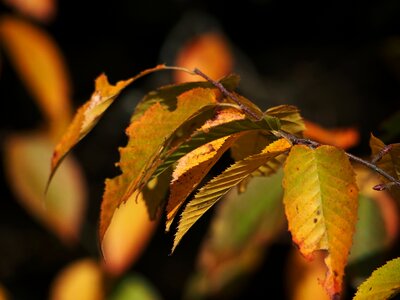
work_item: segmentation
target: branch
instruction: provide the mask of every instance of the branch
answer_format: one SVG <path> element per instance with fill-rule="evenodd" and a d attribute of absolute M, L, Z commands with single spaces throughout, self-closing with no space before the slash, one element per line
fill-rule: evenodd
<path fill-rule="evenodd" d="M 395 178 L 382 169 L 378 167 L 375 163 L 380 160 L 383 156 L 391 150 L 391 146 L 388 146 L 381 151 L 371 162 L 367 161 L 352 154 L 345 152 L 345 153 L 350 159 L 363 165 L 378 173 L 390 181 L 386 184 L 379 184 L 373 187 L 373 189 L 378 190 L 385 190 L 391 186 L 396 185 L 400 188 L 400 181 Z M 196 68 L 192 72 L 202 77 L 211 83 L 223 93 L 227 97 L 232 99 L 240 108 L 246 114 L 250 116 L 256 120 L 260 119 L 250 108 L 240 101 L 240 99 L 234 94 L 229 91 L 220 83 L 212 79 L 201 71 Z M 322 145 L 315 141 L 308 139 L 300 138 L 294 135 L 281 130 L 274 132 L 273 133 L 277 136 L 282 137 L 290 141 L 293 145 L 300 144 L 306 145 L 312 148 L 316 148 Z"/>

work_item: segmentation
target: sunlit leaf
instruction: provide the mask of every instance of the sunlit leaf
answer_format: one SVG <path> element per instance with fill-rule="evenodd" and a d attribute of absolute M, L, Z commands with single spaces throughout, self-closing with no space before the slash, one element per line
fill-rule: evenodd
<path fill-rule="evenodd" d="M 169 179 L 166 183 L 158 182 L 164 179 L 160 177 L 149 183 L 150 188 L 145 194 L 145 196 L 141 193 L 137 198 L 134 194 L 125 203 L 121 205 L 115 210 L 111 223 L 106 232 L 102 241 L 102 248 L 105 264 L 105 269 L 110 273 L 117 276 L 123 274 L 130 266 L 136 262 L 146 248 L 158 224 L 160 215 L 152 220 L 149 217 L 144 197 L 149 197 L 154 201 L 158 201 L 154 198 L 163 198 L 168 186 Z"/>
<path fill-rule="evenodd" d="M 167 215 L 166 230 L 168 231 L 179 209 L 186 199 L 208 173 L 212 167 L 221 157 L 225 151 L 229 149 L 233 142 L 237 139 L 238 135 L 231 135 L 215 140 L 197 148 L 184 156 L 180 159 L 174 171 L 170 189 L 170 195 L 166 209 Z M 206 122 L 200 130 L 207 131 L 211 128 L 225 123 L 231 121 L 243 119 L 245 115 L 234 109 L 226 109 L 217 114 L 215 118 Z"/>
<path fill-rule="evenodd" d="M 296 251 L 296 249 L 292 249 L 286 261 L 287 285 L 287 289 L 288 299 L 293 300 L 318 299 L 319 300 L 329 300 L 330 298 L 324 289 L 323 285 L 321 284 L 326 272 L 326 268 L 324 264 L 324 258 L 322 253 L 318 253 L 312 261 L 307 260 Z"/>
<path fill-rule="evenodd" d="M 27 133 L 23 135 L 14 135 L 7 138 L 4 146 L 5 162 L 5 169 L 8 181 L 19 202 L 30 214 L 41 222 L 48 228 L 66 242 L 72 242 L 77 240 L 83 219 L 86 206 L 86 187 L 82 172 L 79 166 L 72 157 L 66 160 L 64 164 L 54 178 L 53 184 L 48 191 L 47 195 L 44 194 L 45 186 L 49 173 L 48 162 L 50 159 L 53 148 L 53 144 L 48 137 L 40 133 Z"/>
<path fill-rule="evenodd" d="M 347 149 L 352 147 L 358 144 L 359 140 L 359 132 L 354 128 L 340 128 L 328 129 L 308 120 L 305 120 L 306 129 L 304 132 L 305 137 L 316 141 L 325 144 L 335 146 L 340 148 Z"/>
<path fill-rule="evenodd" d="M 320 146 L 315 150 L 303 145 L 297 145 L 292 147 L 284 167 L 284 178 L 283 182 L 285 211 L 293 241 L 297 244 L 301 253 L 307 258 L 312 259 L 314 252 L 320 250 L 325 250 L 327 254 L 325 260 L 328 270 L 324 285 L 329 295 L 333 297 L 341 292 L 345 266 L 351 245 L 357 219 L 358 193 L 354 171 L 348 159 L 343 150 L 332 146 Z"/>
<path fill-rule="evenodd" d="M 249 157 L 241 161 L 237 162 L 228 168 L 221 174 L 213 179 L 200 189 L 193 199 L 188 203 L 183 212 L 179 223 L 177 232 L 175 236 L 172 253 L 182 238 L 194 223 L 209 209 L 220 199 L 234 187 L 246 178 L 253 172 L 262 165 L 264 165 L 267 161 L 288 150 L 291 146 L 284 138 L 269 145 L 260 153 Z"/>
<path fill-rule="evenodd" d="M 213 79 L 218 79 L 227 74 L 231 73 L 233 65 L 233 59 L 229 45 L 224 36 L 216 32 L 208 32 L 197 36 L 195 36 L 191 39 L 180 49 L 175 61 L 175 65 L 191 69 L 198 68 Z M 175 82 L 180 83 L 184 82 L 204 80 L 204 78 L 197 76 L 192 76 L 186 73 L 176 71 L 174 74 Z"/>
<path fill-rule="evenodd" d="M 298 135 L 302 135 L 302 134 L 305 129 L 305 125 L 302 117 L 301 117 L 299 109 L 297 107 L 290 105 L 281 105 L 269 108 L 265 113 L 267 115 L 278 118 L 281 124 L 281 129 L 287 132 Z"/>
<path fill-rule="evenodd" d="M 4 0 L 5 3 L 13 7 L 23 14 L 24 14 L 37 20 L 43 22 L 47 22 L 52 20 L 56 12 L 56 5 L 55 0 L 33 0 L 35 1 L 29 0 Z"/>
<path fill-rule="evenodd" d="M 186 293 L 191 299 L 199 295 L 223 299 L 225 295 L 234 295 L 242 287 L 247 284 L 250 277 L 261 265 L 268 250 L 267 246 L 284 230 L 285 219 L 282 201 L 283 191 L 281 184 L 283 172 L 279 172 L 271 177 L 264 177 L 254 178 L 250 181 L 249 186 L 245 193 L 239 193 L 234 187 L 219 204 L 211 222 L 209 233 L 204 241 L 199 255 L 197 259 L 197 270 L 189 282 Z"/>
<path fill-rule="evenodd" d="M 50 291 L 49 300 L 100 300 L 105 299 L 104 292 L 104 283 L 102 271 L 99 265 L 93 260 L 88 258 L 76 261 L 67 266 L 57 275 L 52 284 Z"/>
<path fill-rule="evenodd" d="M 18 18 L 10 16 L 2 16 L 0 20 L 0 38 L 5 49 L 18 74 L 36 101 L 51 129 L 55 138 L 58 138 L 60 133 L 65 129 L 71 118 L 70 86 L 69 77 L 64 59 L 59 48 L 54 40 L 43 30 L 28 22 Z"/>
<path fill-rule="evenodd" d="M 136 299 L 141 300 L 161 300 L 162 298 L 160 294 L 154 286 L 147 280 L 142 276 L 138 274 L 132 274 L 134 275 L 129 274 L 129 275 L 123 278 L 117 285 L 112 293 L 108 298 L 110 300 L 132 300 Z"/>
<path fill-rule="evenodd" d="M 51 162 L 51 172 L 49 178 L 49 183 L 57 168 L 63 159 L 74 146 L 84 137 L 90 132 L 104 113 L 117 97 L 123 89 L 133 81 L 150 73 L 163 69 L 165 65 L 159 65 L 152 69 L 148 69 L 129 79 L 124 81 L 120 81 L 115 85 L 110 85 L 105 74 L 100 75 L 95 82 L 95 90 L 89 100 L 79 108 L 73 120 L 57 145 L 56 145 Z"/>
<path fill-rule="evenodd" d="M 146 110 L 142 116 L 131 123 L 126 132 L 129 138 L 127 146 L 120 149 L 120 161 L 118 165 L 122 169 L 122 174 L 112 179 L 107 179 L 102 205 L 100 224 L 100 236 L 101 240 L 109 225 L 113 214 L 116 208 L 124 201 L 125 201 L 134 193 L 144 176 L 151 175 L 151 164 L 156 160 L 160 153 L 161 148 L 170 135 L 174 133 L 182 124 L 203 107 L 216 103 L 216 92 L 211 89 L 197 88 L 185 92 L 177 97 L 176 109 L 172 111 L 158 103 L 158 102 Z"/>
<path fill-rule="evenodd" d="M 400 179 L 400 143 L 392 144 L 392 149 L 387 153 L 375 164 L 379 167 L 393 177 L 398 180 Z M 377 156 L 380 152 L 386 145 L 378 138 L 371 134 L 370 141 L 370 149 L 371 147 L 373 157 Z M 397 186 L 392 186 L 389 190 L 398 201 L 400 201 L 400 188 Z M 382 176 L 382 180 L 387 183 L 390 181 L 386 178 Z"/>
<path fill-rule="evenodd" d="M 360 285 L 353 300 L 360 300 L 364 299 L 373 300 L 388 299 L 400 292 L 400 258 L 396 258 L 389 261 L 384 265 L 373 272 L 369 278 Z"/>

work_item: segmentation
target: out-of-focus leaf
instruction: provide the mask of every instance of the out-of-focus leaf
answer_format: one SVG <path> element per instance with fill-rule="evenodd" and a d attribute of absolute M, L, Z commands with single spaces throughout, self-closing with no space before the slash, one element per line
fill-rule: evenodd
<path fill-rule="evenodd" d="M 162 298 L 160 294 L 157 290 L 147 279 L 142 276 L 138 274 L 130 274 L 123 278 L 117 285 L 112 293 L 108 298 L 110 300 L 161 300 Z"/>
<path fill-rule="evenodd" d="M 347 270 L 349 281 L 353 286 L 357 287 L 361 281 L 365 280 L 373 270 L 383 263 L 385 258 L 385 250 L 389 248 L 397 238 L 399 222 L 398 209 L 395 200 L 385 191 L 376 191 L 371 188 L 379 183 L 379 178 L 377 174 L 368 169 L 359 167 L 355 169 L 357 176 L 357 183 L 360 189 L 358 215 L 358 220 L 351 250 L 348 262 Z"/>
<path fill-rule="evenodd" d="M 319 300 L 329 300 L 330 298 L 321 283 L 326 273 L 326 267 L 324 264 L 324 258 L 322 253 L 317 253 L 312 261 L 307 261 L 300 253 L 293 248 L 288 257 L 286 264 L 287 282 L 287 289 L 288 299 L 293 300 L 318 299 Z"/>
<path fill-rule="evenodd" d="M 52 20 L 55 15 L 56 11 L 56 5 L 55 0 L 33 0 L 35 1 L 29 0 L 4 0 L 5 3 L 13 7 L 23 14 L 42 22 L 48 22 Z"/>
<path fill-rule="evenodd" d="M 238 135 L 231 135 L 215 140 L 197 148 L 184 156 L 179 160 L 172 176 L 173 176 L 170 189 L 170 195 L 166 209 L 167 213 L 166 230 L 168 231 L 179 209 L 186 199 L 208 173 L 214 164 L 218 161 L 225 151 L 229 149 L 233 142 L 237 139 Z M 228 109 L 220 111 L 215 118 L 206 122 L 200 130 L 207 131 L 212 127 L 231 121 L 243 119 L 244 115 L 235 109 Z"/>
<path fill-rule="evenodd" d="M 97 262 L 89 258 L 85 258 L 74 262 L 67 266 L 57 275 L 52 284 L 50 291 L 49 300 L 100 300 L 105 299 L 104 294 L 104 289 L 103 274 L 101 269 Z"/>
<path fill-rule="evenodd" d="M 359 132 L 354 128 L 343 128 L 327 129 L 315 123 L 305 119 L 306 130 L 304 132 L 305 137 L 316 141 L 325 144 L 335 146 L 340 148 L 347 149 L 352 147 L 358 144 L 359 140 Z"/>
<path fill-rule="evenodd" d="M 388 299 L 400 292 L 400 258 L 396 258 L 389 261 L 384 265 L 373 272 L 369 278 L 360 285 L 353 300 L 360 300 L 364 299 L 373 300 Z"/>
<path fill-rule="evenodd" d="M 118 165 L 122 171 L 122 174 L 112 179 L 107 179 L 101 210 L 100 227 L 100 239 L 102 239 L 106 230 L 109 225 L 115 210 L 120 204 L 128 199 L 137 189 L 143 179 L 152 175 L 155 169 L 152 165 L 154 162 L 158 163 L 158 158 L 164 144 L 173 133 L 186 121 L 194 114 L 206 106 L 216 104 L 216 94 L 214 89 L 197 88 L 184 92 L 177 97 L 176 109 L 172 111 L 157 102 L 145 111 L 143 115 L 130 124 L 126 131 L 129 138 L 127 146 L 120 149 L 120 161 Z"/>
<path fill-rule="evenodd" d="M 297 135 L 301 135 L 305 129 L 305 125 L 302 117 L 301 116 L 298 108 L 294 106 L 290 105 L 280 105 L 273 107 L 269 108 L 265 113 L 267 115 L 278 118 L 281 124 L 281 129 L 287 132 Z"/>
<path fill-rule="evenodd" d="M 283 172 L 279 172 L 271 177 L 260 177 L 252 179 L 246 192 L 239 194 L 235 187 L 231 190 L 217 208 L 210 227 L 210 233 L 203 243 L 201 251 L 197 261 L 197 270 L 190 280 L 185 293 L 188 299 L 193 299 L 197 296 L 220 298 L 227 294 L 234 295 L 242 285 L 246 284 L 247 276 L 253 273 L 260 266 L 265 255 L 268 244 L 284 229 L 285 219 L 282 201 L 283 190 L 281 184 Z"/>
<path fill-rule="evenodd" d="M 8 292 L 4 286 L 0 284 L 0 300 L 6 300 L 11 299 L 11 298 Z"/>
<path fill-rule="evenodd" d="M 183 212 L 180 219 L 177 232 L 175 236 L 172 253 L 182 238 L 194 223 L 209 209 L 220 199 L 234 187 L 246 178 L 253 172 L 269 160 L 277 156 L 290 149 L 291 145 L 284 139 L 280 139 L 267 146 L 261 153 L 248 157 L 241 161 L 237 162 L 228 168 L 221 174 L 210 181 L 203 187 L 198 192 L 192 200 L 188 203 Z"/>
<path fill-rule="evenodd" d="M 385 171 L 394 178 L 398 180 L 400 179 L 400 143 L 395 144 L 391 144 L 393 148 L 381 158 L 376 164 L 379 167 Z M 372 154 L 374 157 L 378 155 L 382 149 L 386 146 L 380 139 L 371 134 L 370 141 L 370 147 L 372 151 Z M 400 202 L 400 188 L 397 186 L 392 186 L 389 190 L 396 199 Z M 387 178 L 383 177 L 381 179 L 386 183 L 390 182 Z"/>
<path fill-rule="evenodd" d="M 51 172 L 49 178 L 49 182 L 63 159 L 78 142 L 90 132 L 97 123 L 101 117 L 125 87 L 135 80 L 140 78 L 148 74 L 165 68 L 165 65 L 159 65 L 151 69 L 148 69 L 129 79 L 124 81 L 120 81 L 115 85 L 110 85 L 105 74 L 100 75 L 95 82 L 95 90 L 89 100 L 79 108 L 72 122 L 56 146 L 51 161 Z"/>
<path fill-rule="evenodd" d="M 325 288 L 330 296 L 333 297 L 341 292 L 344 272 L 357 220 L 358 190 L 354 171 L 344 151 L 332 146 L 321 146 L 315 149 L 302 145 L 293 146 L 285 163 L 283 184 L 284 188 L 284 201 L 286 216 L 293 241 L 298 245 L 300 252 L 307 258 L 311 260 L 315 251 L 322 250 L 328 252 L 325 260 L 328 270 L 324 283 Z"/>
<path fill-rule="evenodd" d="M 160 215 L 156 216 L 152 221 L 149 217 L 144 197 L 149 197 L 154 201 L 159 201 L 154 198 L 163 198 L 168 187 L 169 177 L 161 176 L 152 180 L 148 185 L 148 189 L 144 194 L 140 193 L 138 197 L 134 194 L 123 204 L 118 207 L 115 211 L 111 222 L 106 232 L 102 241 L 102 250 L 105 262 L 105 269 L 110 273 L 116 276 L 123 274 L 129 266 L 135 263 L 144 251 L 150 240 L 159 221 Z"/>
<path fill-rule="evenodd" d="M 45 186 L 49 173 L 48 162 L 51 156 L 53 145 L 49 138 L 43 134 L 39 133 L 27 133 L 23 135 L 15 135 L 8 137 L 4 145 L 4 161 L 6 174 L 11 187 L 21 205 L 34 217 L 44 224 L 48 229 L 55 233 L 65 242 L 73 242 L 78 238 L 86 207 L 86 187 L 84 178 L 81 170 L 79 166 L 72 157 L 65 162 L 54 179 L 53 185 L 49 189 L 47 195 L 44 194 Z"/>
<path fill-rule="evenodd" d="M 176 58 L 175 65 L 189 69 L 197 68 L 212 78 L 218 79 L 227 74 L 231 73 L 233 66 L 233 59 L 229 45 L 224 36 L 216 32 L 208 32 L 194 37 L 185 44 L 180 50 Z M 175 82 L 179 83 L 193 81 L 204 80 L 204 78 L 197 76 L 192 76 L 189 74 L 183 72 L 175 71 L 174 76 Z"/>
<path fill-rule="evenodd" d="M 36 101 L 50 127 L 55 138 L 58 138 L 60 134 L 67 126 L 71 118 L 70 83 L 66 65 L 60 50 L 55 42 L 46 32 L 32 24 L 18 18 L 9 16 L 2 16 L 0 20 L 0 37 L 10 59 L 23 82 Z"/>

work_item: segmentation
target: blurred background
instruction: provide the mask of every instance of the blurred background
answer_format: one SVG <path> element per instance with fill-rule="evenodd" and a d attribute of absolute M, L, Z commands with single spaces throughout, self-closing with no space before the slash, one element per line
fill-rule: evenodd
<path fill-rule="evenodd" d="M 233 71 L 242 77 L 238 91 L 264 109 L 281 104 L 295 104 L 306 119 L 329 129 L 349 128 L 358 134 L 346 146 L 347 150 L 366 159 L 370 154 L 368 143 L 371 131 L 388 143 L 399 141 L 400 115 L 400 1 L 392 0 L 351 3 L 347 1 L 322 2 L 304 1 L 251 0 L 239 2 L 171 0 L 161 1 L 36 1 L 22 1 L 2 0 L 0 4 L 0 95 L 1 189 L 0 212 L 0 284 L 11 299 L 56 299 L 55 279 L 68 266 L 76 262 L 85 262 L 91 282 L 105 281 L 103 293 L 120 300 L 124 278 L 147 290 L 140 299 L 182 299 L 189 289 L 187 284 L 199 264 L 197 260 L 203 241 L 208 235 L 214 209 L 210 211 L 194 226 L 173 255 L 169 255 L 174 233 L 164 233 L 163 226 L 155 226 L 154 233 L 135 259 L 127 258 L 117 273 L 99 271 L 101 258 L 97 229 L 104 179 L 119 174 L 114 165 L 119 159 L 118 147 L 126 144 L 125 129 L 136 103 L 148 92 L 160 86 L 186 80 L 169 71 L 149 75 L 126 89 L 91 134 L 73 150 L 71 160 L 55 194 L 72 192 L 54 212 L 55 216 L 48 216 L 41 206 L 39 189 L 30 190 L 26 185 L 35 183 L 23 175 L 32 172 L 46 174 L 52 145 L 75 110 L 89 98 L 94 89 L 94 79 L 104 72 L 112 84 L 160 63 L 171 65 L 190 65 L 200 51 L 212 51 L 214 68 L 202 62 L 202 70 L 217 78 Z M 257 261 L 242 281 L 233 281 L 223 293 L 210 295 L 209 299 L 242 299 L 260 295 L 275 295 L 274 299 L 294 299 L 289 290 L 288 262 L 294 247 L 285 226 L 278 222 L 281 230 L 260 249 Z M 52 110 L 46 110 L 46 101 L 41 85 L 54 87 L 48 91 L 66 103 Z M 40 46 L 46 48 L 43 55 L 57 66 L 59 57 L 62 62 L 55 75 L 35 61 L 41 61 Z M 400 252 L 396 243 L 383 258 Z M 344 287 L 348 296 L 355 292 L 350 282 Z M 65 219 L 57 220 L 58 211 L 65 212 Z M 34 64 L 27 72 L 20 65 Z M 53 46 L 45 46 L 48 38 Z M 24 171 L 25 164 L 29 165 L 29 172 Z M 218 171 L 224 161 L 212 171 Z M 61 81 L 53 82 L 58 75 Z"/>

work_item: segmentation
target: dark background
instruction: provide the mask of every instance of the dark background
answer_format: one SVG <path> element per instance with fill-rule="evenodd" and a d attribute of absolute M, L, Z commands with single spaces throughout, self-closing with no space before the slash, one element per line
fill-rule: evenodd
<path fill-rule="evenodd" d="M 257 0 L 234 3 L 218 1 L 119 1 L 102 2 L 78 1 L 59 1 L 57 15 L 51 23 L 43 26 L 57 41 L 67 61 L 73 86 L 73 99 L 75 108 L 88 99 L 93 89 L 93 81 L 102 71 L 107 74 L 111 82 L 127 78 L 159 63 L 173 64 L 176 51 L 193 34 L 215 28 L 224 33 L 231 44 L 236 58 L 235 71 L 242 77 L 241 92 L 265 109 L 276 104 L 293 104 L 298 106 L 306 118 L 327 126 L 353 126 L 359 129 L 362 142 L 350 151 L 360 156 L 369 156 L 368 139 L 370 132 L 382 134 L 381 123 L 399 109 L 400 43 L 400 2 L 395 0 L 373 1 L 369 4 L 365 1 L 267 1 Z M 117 147 L 125 144 L 124 130 L 135 104 L 145 92 L 171 81 L 170 73 L 165 72 L 142 79 L 126 91 L 94 131 L 74 151 L 82 165 L 89 184 L 89 209 L 83 234 L 86 245 L 68 249 L 33 219 L 17 204 L 2 174 L 1 179 L 0 220 L 0 280 L 17 299 L 46 299 L 51 279 L 62 267 L 80 257 L 99 256 L 96 238 L 96 229 L 104 178 L 117 175 L 113 164 L 119 159 Z M 173 237 L 159 229 L 142 258 L 130 269 L 145 275 L 159 290 L 164 299 L 179 299 L 185 281 L 193 268 L 197 250 L 207 229 L 211 214 L 209 213 L 197 223 L 172 256 L 168 256 Z M 40 112 L 5 58 L 2 62 L 0 86 L 0 135 L 2 140 L 8 133 L 37 127 L 41 120 Z M 286 298 L 283 274 L 286 256 L 291 246 L 284 237 L 284 242 L 276 242 L 269 251 L 265 261 L 243 292 L 237 294 L 237 299 L 250 298 L 255 295 L 273 295 L 274 300 Z M 10 11 L 6 6 L 0 5 L 3 14 Z"/>

